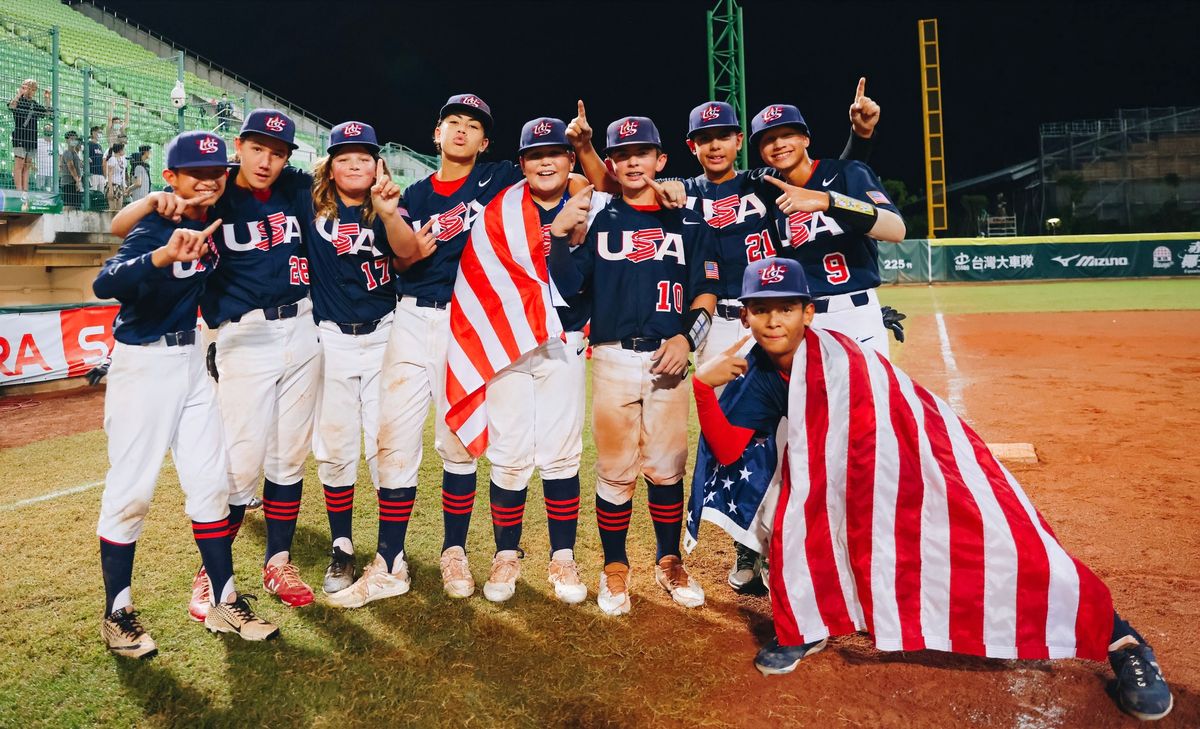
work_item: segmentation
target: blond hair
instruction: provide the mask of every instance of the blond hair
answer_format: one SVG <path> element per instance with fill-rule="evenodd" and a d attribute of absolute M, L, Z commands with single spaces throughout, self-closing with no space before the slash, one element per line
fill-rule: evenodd
<path fill-rule="evenodd" d="M 336 219 L 338 215 L 337 194 L 336 186 L 332 180 L 331 171 L 332 155 L 327 155 L 317 160 L 313 167 L 312 173 L 313 179 L 313 198 L 315 214 L 329 220 Z M 368 193 L 361 207 L 362 222 L 369 226 L 374 224 L 376 213 L 373 208 L 371 197 Z M 390 175 L 386 161 L 384 162 L 385 171 Z"/>

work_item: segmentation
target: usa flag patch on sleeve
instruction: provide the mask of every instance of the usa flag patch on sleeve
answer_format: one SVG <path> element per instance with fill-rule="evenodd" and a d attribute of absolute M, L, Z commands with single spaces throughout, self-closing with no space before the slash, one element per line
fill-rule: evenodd
<path fill-rule="evenodd" d="M 710 279 L 719 280 L 719 271 L 717 262 L 711 261 L 705 261 L 705 267 L 704 265 L 706 279 Z"/>
<path fill-rule="evenodd" d="M 890 201 L 884 193 L 873 190 L 867 191 L 867 195 L 875 204 L 879 205 L 890 204 Z"/>

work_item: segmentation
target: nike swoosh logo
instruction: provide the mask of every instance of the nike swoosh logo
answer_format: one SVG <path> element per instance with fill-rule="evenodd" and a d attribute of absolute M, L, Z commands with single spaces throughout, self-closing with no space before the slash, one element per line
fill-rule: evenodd
<path fill-rule="evenodd" d="M 874 336 L 872 335 L 860 339 L 858 340 L 860 343 L 864 343 L 874 338 Z"/>
<path fill-rule="evenodd" d="M 695 221 L 683 220 L 685 221 L 683 221 L 685 225 L 698 225 L 699 223 Z"/>
<path fill-rule="evenodd" d="M 835 175 L 832 177 L 827 179 L 823 179 L 823 186 L 827 186 L 831 184 L 836 178 L 838 176 L 835 172 Z"/>
<path fill-rule="evenodd" d="M 581 347 L 577 349 L 577 356 L 582 355 L 587 347 Z"/>
<path fill-rule="evenodd" d="M 492 178 L 490 175 L 488 178 L 479 182 L 478 185 L 481 189 L 487 185 L 491 182 Z"/>

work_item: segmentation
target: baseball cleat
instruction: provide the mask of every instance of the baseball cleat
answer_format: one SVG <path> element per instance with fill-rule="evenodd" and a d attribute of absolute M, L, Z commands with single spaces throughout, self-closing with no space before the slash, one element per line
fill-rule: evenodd
<path fill-rule="evenodd" d="M 276 555 L 263 569 L 263 582 L 264 588 L 268 593 L 276 596 L 285 604 L 291 607 L 299 607 L 310 604 L 314 598 L 311 588 L 302 580 L 296 567 L 286 556 Z"/>
<path fill-rule="evenodd" d="M 655 570 L 655 579 L 671 596 L 675 603 L 688 608 L 701 607 L 705 601 L 705 595 L 702 588 L 687 572 L 679 556 L 672 555 L 666 555 L 657 563 Z"/>
<path fill-rule="evenodd" d="M 631 578 L 631 571 L 629 566 L 623 563 L 615 562 L 605 565 L 600 578 L 599 590 L 597 596 L 597 604 L 604 614 L 614 616 L 628 614 L 631 608 L 631 601 L 629 589 Z"/>
<path fill-rule="evenodd" d="M 131 658 L 149 658 L 157 653 L 157 646 L 149 633 L 145 631 L 138 618 L 139 613 L 130 607 L 115 610 L 111 615 L 103 619 L 101 633 L 108 650 L 116 655 Z"/>
<path fill-rule="evenodd" d="M 755 667 L 765 676 L 791 673 L 803 658 L 823 650 L 827 644 L 827 638 L 817 641 L 797 646 L 780 646 L 776 637 L 769 644 L 760 649 L 755 658 Z"/>
<path fill-rule="evenodd" d="M 192 593 L 188 608 L 189 616 L 193 621 L 203 622 L 209 611 L 211 604 L 211 587 L 204 567 L 202 565 L 194 577 L 192 588 Z"/>
<path fill-rule="evenodd" d="M 248 511 L 260 509 L 262 506 L 262 501 L 260 497 L 255 496 L 245 505 L 245 509 Z"/>
<path fill-rule="evenodd" d="M 277 637 L 279 633 L 278 627 L 256 616 L 249 605 L 249 599 L 257 599 L 252 595 L 239 595 L 233 602 L 221 603 L 211 607 L 204 622 L 205 627 L 212 633 L 235 633 L 247 641 L 263 641 Z"/>
<path fill-rule="evenodd" d="M 331 559 L 324 576 L 323 589 L 326 594 L 332 594 L 347 589 L 355 582 L 356 574 L 354 555 L 345 553 L 341 548 L 335 546 L 331 550 Z"/>
<path fill-rule="evenodd" d="M 463 547 L 454 546 L 445 550 L 441 556 L 440 561 L 444 590 L 449 597 L 456 598 L 465 598 L 471 596 L 476 588 Z"/>
<path fill-rule="evenodd" d="M 1116 676 L 1115 694 L 1118 705 L 1127 714 L 1144 721 L 1158 720 L 1164 717 L 1173 709 L 1173 696 L 1162 674 L 1155 655 L 1150 646 L 1138 643 L 1109 652 L 1109 660 Z"/>
<path fill-rule="evenodd" d="M 751 549 L 740 543 L 735 542 L 735 562 L 728 576 L 728 583 L 737 592 L 743 591 L 759 574 L 760 566 L 759 555 Z"/>
<path fill-rule="evenodd" d="M 328 600 L 331 605 L 344 608 L 358 608 L 377 600 L 402 595 L 409 592 L 411 583 L 406 562 L 403 553 L 396 558 L 396 564 L 393 570 L 389 572 L 384 558 L 377 554 L 372 562 L 364 569 L 361 577 L 348 588 L 330 595 Z"/>
<path fill-rule="evenodd" d="M 519 559 L 523 556 L 519 550 L 504 550 L 497 553 L 493 560 L 490 575 L 484 586 L 483 591 L 485 598 L 493 602 L 505 602 L 515 594 L 516 582 L 521 572 Z"/>
<path fill-rule="evenodd" d="M 572 557 L 552 559 L 549 566 L 548 580 L 553 585 L 556 598 L 560 601 L 567 604 L 577 604 L 585 600 L 587 596 L 587 589 L 580 577 L 577 564 Z"/>

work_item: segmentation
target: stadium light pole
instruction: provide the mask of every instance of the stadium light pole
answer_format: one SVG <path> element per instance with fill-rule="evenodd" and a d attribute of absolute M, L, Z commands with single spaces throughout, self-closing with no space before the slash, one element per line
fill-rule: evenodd
<path fill-rule="evenodd" d="M 710 99 L 729 103 L 734 109 L 745 133 L 746 113 L 745 74 L 742 9 L 735 0 L 718 0 L 715 9 L 707 11 L 707 43 L 708 87 Z M 738 155 L 737 164 L 740 169 L 746 169 L 748 165 L 748 150 L 744 144 Z"/>

